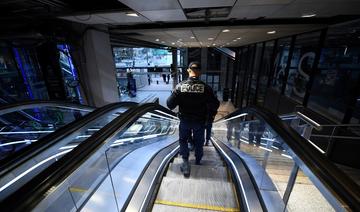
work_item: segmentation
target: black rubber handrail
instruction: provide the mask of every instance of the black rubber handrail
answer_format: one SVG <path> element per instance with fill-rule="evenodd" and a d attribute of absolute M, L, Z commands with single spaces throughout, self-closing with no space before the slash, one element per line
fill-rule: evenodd
<path fill-rule="evenodd" d="M 147 112 L 158 110 L 174 115 L 176 115 L 173 112 L 155 103 L 147 103 L 131 108 L 120 116 L 116 118 L 100 130 L 93 134 L 92 136 L 81 143 L 70 152 L 51 165 L 36 176 L 19 189 L 14 192 L 0 203 L 0 208 L 9 211 L 31 211 L 42 199 L 46 197 L 46 193 L 58 186 L 72 173 L 78 169 L 82 164 L 84 162 L 95 153 L 104 145 L 104 141 L 116 133 L 124 132 L 126 128 L 140 117 Z"/>
<path fill-rule="evenodd" d="M 240 114 L 245 113 L 253 114 L 264 121 L 266 123 L 278 134 L 297 156 L 328 189 L 353 211 L 360 211 L 360 188 L 354 181 L 345 174 L 322 154 L 321 154 L 304 138 L 289 126 L 282 122 L 280 118 L 268 110 L 267 109 L 253 106 L 251 107 L 238 110 L 218 120 L 218 121 L 225 120 Z"/>
<path fill-rule="evenodd" d="M 113 103 L 97 109 L 90 113 L 89 113 L 73 122 L 66 125 L 60 128 L 54 132 L 48 134 L 41 138 L 37 141 L 21 149 L 14 154 L 7 157 L 0 161 L 0 178 L 1 178 L 25 162 L 34 157 L 39 153 L 63 139 L 72 133 L 78 130 L 90 122 L 97 119 L 110 111 L 120 107 L 129 107 L 137 105 L 136 103 L 132 102 L 122 102 L 118 103 Z"/>
<path fill-rule="evenodd" d="M 58 106 L 65 107 L 71 107 L 88 110 L 92 110 L 96 108 L 93 107 L 79 104 L 71 103 L 73 102 L 55 101 L 54 101 L 34 100 L 32 101 L 27 101 L 15 103 L 1 105 L 0 108 L 0 115 L 3 115 L 9 113 L 27 109 L 38 107 L 54 106 L 54 107 Z"/>

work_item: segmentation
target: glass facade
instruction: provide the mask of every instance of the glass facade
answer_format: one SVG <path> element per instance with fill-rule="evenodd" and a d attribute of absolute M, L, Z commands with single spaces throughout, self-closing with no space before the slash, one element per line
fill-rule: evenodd
<path fill-rule="evenodd" d="M 57 46 L 60 55 L 59 60 L 60 65 L 63 78 L 64 85 L 66 92 L 67 99 L 71 100 L 72 102 L 83 103 L 83 100 L 80 93 L 80 87 L 79 78 L 76 70 L 73 64 L 72 58 L 70 52 L 70 48 L 68 45 L 62 44 Z"/>
<path fill-rule="evenodd" d="M 273 68 L 272 85 L 271 87 L 278 91 L 278 92 L 282 92 L 283 87 L 286 80 L 285 78 L 289 55 L 291 40 L 289 36 L 288 38 L 280 39 L 278 40 L 278 44 L 276 47 L 274 66 Z"/>
<path fill-rule="evenodd" d="M 289 97 L 300 103 L 301 103 L 305 95 L 306 87 L 310 77 L 311 72 L 313 72 L 313 66 L 316 54 L 317 49 L 319 44 L 320 31 L 312 33 L 308 33 L 297 36 L 295 42 L 287 78 L 284 94 Z"/>
<path fill-rule="evenodd" d="M 270 41 L 265 43 L 264 51 L 260 69 L 259 72 L 259 82 L 257 85 L 257 93 L 256 104 L 261 106 L 265 103 L 264 102 L 267 86 L 269 82 L 269 77 L 271 73 L 272 66 L 272 62 L 273 56 L 272 58 L 275 42 L 276 41 Z"/>
<path fill-rule="evenodd" d="M 343 121 L 346 112 L 352 108 L 356 111 L 353 118 L 359 120 L 358 111 L 360 107 L 356 107 L 359 94 L 360 64 L 360 22 L 354 22 L 356 23 L 346 24 L 329 28 L 327 34 L 324 47 L 322 49 L 318 68 L 311 91 L 308 106 L 312 109 L 316 111 L 327 115 L 331 118 L 339 122 Z"/>
<path fill-rule="evenodd" d="M 35 50 L 31 49 L 19 48 L 0 48 L 0 104 L 17 102 L 19 101 L 35 99 L 49 99 L 47 91 L 37 59 L 36 55 Z"/>
<path fill-rule="evenodd" d="M 327 29 L 320 30 L 253 44 L 239 48 L 239 59 L 240 63 L 236 74 L 237 78 L 233 85 L 235 98 L 233 103 L 238 107 L 245 107 L 251 105 L 257 105 L 269 107 L 280 114 L 284 111 L 292 111 L 296 105 L 304 106 L 327 117 L 335 122 L 342 123 L 359 123 L 360 115 L 360 20 L 332 26 Z M 273 104 L 264 104 L 271 101 Z"/>

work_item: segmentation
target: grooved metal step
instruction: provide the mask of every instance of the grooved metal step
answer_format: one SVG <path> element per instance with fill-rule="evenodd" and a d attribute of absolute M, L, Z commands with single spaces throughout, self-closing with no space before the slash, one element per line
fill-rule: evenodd
<path fill-rule="evenodd" d="M 204 147 L 204 155 L 201 161 L 201 165 L 195 165 L 195 161 L 194 152 L 190 152 L 189 160 L 191 167 L 190 178 L 184 178 L 184 177 L 180 170 L 180 166 L 183 162 L 181 156 L 176 157 L 172 163 L 169 166 L 165 176 L 163 177 L 152 211 L 160 212 L 195 211 L 240 211 L 232 181 L 230 182 L 227 170 L 222 160 L 212 145 Z"/>
<path fill-rule="evenodd" d="M 161 184 L 159 192 L 155 201 L 155 204 L 152 211 L 159 211 L 160 208 L 165 208 L 165 210 L 169 211 L 169 208 L 163 206 L 175 206 L 181 208 L 185 208 L 209 210 L 237 211 L 239 209 L 234 192 L 232 183 L 225 181 L 218 181 L 202 179 L 196 179 L 176 178 L 164 177 Z M 161 207 L 157 207 L 159 205 L 164 205 Z"/>
<path fill-rule="evenodd" d="M 216 180 L 227 181 L 228 179 L 227 171 L 225 167 L 221 166 L 213 166 L 195 165 L 191 165 L 191 171 L 190 178 L 193 179 L 199 179 Z M 181 173 L 180 168 L 181 164 L 176 164 L 172 163 L 174 164 L 170 164 L 169 168 L 166 174 L 166 177 L 173 178 L 183 178 L 183 174 Z"/>

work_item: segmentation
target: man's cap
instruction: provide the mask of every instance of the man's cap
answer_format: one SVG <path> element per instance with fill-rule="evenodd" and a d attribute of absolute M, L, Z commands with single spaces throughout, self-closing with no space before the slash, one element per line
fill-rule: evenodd
<path fill-rule="evenodd" d="M 201 66 L 199 62 L 195 61 L 194 61 L 190 63 L 188 67 L 190 69 L 194 71 L 201 71 Z"/>

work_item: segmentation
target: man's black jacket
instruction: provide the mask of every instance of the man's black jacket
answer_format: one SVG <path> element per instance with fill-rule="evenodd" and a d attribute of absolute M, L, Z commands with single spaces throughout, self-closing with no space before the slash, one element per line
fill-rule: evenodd
<path fill-rule="evenodd" d="M 178 84 L 175 89 L 167 100 L 167 105 L 171 110 L 178 106 L 179 106 L 179 118 L 182 119 L 204 122 L 209 121 L 213 122 L 213 117 L 215 116 L 220 103 L 214 94 L 212 88 L 200 80 L 196 77 L 191 77 L 184 81 Z"/>

